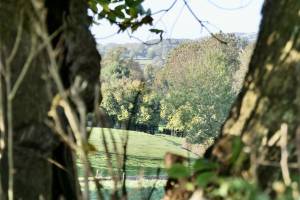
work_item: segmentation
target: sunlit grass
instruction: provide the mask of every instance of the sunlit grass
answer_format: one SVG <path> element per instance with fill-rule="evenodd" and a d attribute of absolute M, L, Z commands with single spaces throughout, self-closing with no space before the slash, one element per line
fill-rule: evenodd
<path fill-rule="evenodd" d="M 116 162 L 116 157 L 111 138 L 111 134 L 114 136 L 117 146 L 119 154 L 123 154 L 123 149 L 122 145 L 126 134 L 129 134 L 129 138 L 127 152 L 128 159 L 126 163 L 126 172 L 128 176 L 137 176 L 142 171 L 145 176 L 150 175 L 156 175 L 157 167 L 164 168 L 163 161 L 164 156 L 166 152 L 170 152 L 182 155 L 188 157 L 195 158 L 196 156 L 185 150 L 181 148 L 181 143 L 183 142 L 183 138 L 159 134 L 155 135 L 152 135 L 141 132 L 131 131 L 127 131 L 116 129 L 109 129 L 93 128 L 90 138 L 90 143 L 96 147 L 97 151 L 92 153 L 91 152 L 89 157 L 93 168 L 98 171 L 100 176 L 108 176 L 107 163 L 107 157 L 106 159 L 103 143 L 102 130 L 106 138 L 109 149 L 110 154 L 112 158 L 115 169 L 117 167 Z M 81 170 L 79 170 L 79 174 L 82 175 Z M 161 174 L 165 174 L 162 170 Z M 80 162 L 77 164 L 80 166 Z"/>

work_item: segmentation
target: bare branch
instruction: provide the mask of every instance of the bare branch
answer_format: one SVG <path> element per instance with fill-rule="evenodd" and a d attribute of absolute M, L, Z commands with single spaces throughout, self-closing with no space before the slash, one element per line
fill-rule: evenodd
<path fill-rule="evenodd" d="M 129 136 L 128 132 L 126 132 L 125 136 L 125 140 L 123 142 L 123 164 L 122 169 L 123 173 L 122 182 L 122 199 L 127 199 L 127 195 L 126 180 L 127 174 L 126 170 L 127 158 L 127 151 Z"/>
<path fill-rule="evenodd" d="M 295 142 L 296 142 L 297 161 L 299 173 L 300 175 L 300 127 L 299 125 L 296 131 L 296 138 Z"/>
<path fill-rule="evenodd" d="M 288 152 L 287 148 L 288 132 L 288 128 L 287 124 L 282 124 L 280 129 L 281 135 L 280 143 L 281 149 L 281 158 L 280 162 L 282 174 L 285 185 L 287 185 L 287 186 L 291 184 L 291 180 L 289 172 L 288 163 Z"/>
<path fill-rule="evenodd" d="M 127 34 L 129 38 L 132 38 L 144 44 L 145 45 L 149 46 L 159 44 L 163 39 L 162 33 L 160 34 L 160 38 L 157 42 L 151 43 L 146 42 L 139 38 L 131 34 L 127 31 Z"/>
<path fill-rule="evenodd" d="M 15 96 L 17 91 L 25 77 L 29 69 L 34 58 L 46 47 L 47 43 L 51 42 L 62 30 L 62 27 L 58 29 L 46 39 L 48 40 L 44 42 L 37 48 L 36 47 L 36 42 L 37 42 L 33 37 L 32 39 L 30 52 L 26 60 L 21 72 L 16 81 L 9 95 L 9 99 L 14 99 Z"/>
<path fill-rule="evenodd" d="M 170 6 L 166 9 L 164 9 L 157 11 L 153 13 L 152 12 L 152 16 L 163 12 L 167 13 L 168 12 L 174 7 L 178 0 L 174 0 Z"/>
<path fill-rule="evenodd" d="M 233 7 L 229 8 L 231 7 L 224 7 L 219 5 L 212 0 L 208 0 L 208 2 L 214 6 L 219 9 L 230 11 L 240 10 L 240 9 L 248 7 L 253 1 L 254 0 L 251 0 L 247 1 L 244 5 Z"/>
<path fill-rule="evenodd" d="M 190 6 L 187 2 L 188 1 L 184 0 L 183 1 L 185 5 L 188 9 L 192 15 L 201 26 L 202 27 L 214 38 L 218 41 L 223 44 L 227 44 L 227 42 L 218 37 L 213 33 L 209 30 L 209 28 L 205 25 L 203 21 L 199 19 Z"/>
<path fill-rule="evenodd" d="M 15 41 L 12 51 L 8 57 L 6 61 L 6 66 L 10 66 L 11 63 L 16 55 L 17 51 L 19 48 L 20 43 L 21 41 L 23 29 L 23 19 L 24 21 L 23 13 L 23 9 L 20 14 L 20 21 L 18 25 L 17 35 Z"/>

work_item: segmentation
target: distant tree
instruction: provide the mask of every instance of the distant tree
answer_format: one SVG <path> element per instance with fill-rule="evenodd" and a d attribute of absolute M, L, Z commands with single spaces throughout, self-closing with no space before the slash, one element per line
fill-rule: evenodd
<path fill-rule="evenodd" d="M 102 87 L 103 99 L 101 105 L 110 117 L 118 124 L 124 129 L 128 128 L 129 119 L 136 117 L 133 111 L 134 107 L 136 103 L 136 98 L 140 98 L 143 88 L 143 82 L 140 80 L 133 80 L 126 78 L 119 79 L 109 82 L 103 82 Z"/>
<path fill-rule="evenodd" d="M 157 73 L 159 69 L 159 67 L 152 64 L 151 64 L 144 66 L 144 75 L 145 81 L 149 87 L 152 87 L 155 81 Z"/>
<path fill-rule="evenodd" d="M 128 51 L 126 48 L 122 47 L 116 47 L 118 48 L 113 48 L 108 51 L 103 58 L 102 65 L 103 65 L 103 69 L 101 75 L 101 80 L 104 82 L 109 82 L 113 81 L 117 79 L 128 78 L 132 80 L 137 79 L 141 80 L 142 78 L 143 80 L 143 73 L 138 63 L 133 60 L 133 59 L 126 56 Z"/>
<path fill-rule="evenodd" d="M 131 112 L 135 105 L 136 101 L 137 95 L 140 96 L 142 92 L 144 83 L 143 72 L 140 68 L 139 64 L 131 58 L 126 57 L 127 49 L 122 47 L 118 47 L 110 50 L 105 56 L 102 63 L 103 68 L 101 76 L 102 84 L 102 89 L 103 99 L 101 105 L 114 122 L 120 125 L 124 128 L 126 128 L 129 118 L 134 117 Z"/>
<path fill-rule="evenodd" d="M 240 64 L 238 56 L 244 47 L 244 42 L 233 35 L 226 35 L 222 36 L 228 40 L 228 45 L 223 45 L 212 38 L 208 38 L 198 42 L 192 42 L 180 45 L 172 51 L 167 60 L 166 66 L 163 70 L 162 80 L 160 80 L 160 86 L 165 87 L 164 97 L 161 102 L 161 116 L 167 123 L 168 128 L 186 132 L 187 137 L 190 142 L 200 142 L 206 139 L 217 136 L 219 129 L 225 118 L 235 95 L 232 88 L 234 74 L 237 70 Z"/>
<path fill-rule="evenodd" d="M 147 58 L 153 58 L 157 55 L 157 51 L 156 53 L 154 48 L 149 48 L 147 51 Z"/>
<path fill-rule="evenodd" d="M 140 104 L 138 110 L 136 122 L 140 124 L 144 124 L 150 127 L 156 127 L 159 125 L 160 121 L 160 104 L 159 99 L 156 92 L 148 88 L 144 88 L 143 92 L 141 93 L 141 97 Z"/>

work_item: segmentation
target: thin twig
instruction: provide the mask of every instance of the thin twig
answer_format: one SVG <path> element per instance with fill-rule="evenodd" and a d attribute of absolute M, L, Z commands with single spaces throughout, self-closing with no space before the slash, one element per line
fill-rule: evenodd
<path fill-rule="evenodd" d="M 4 79 L 3 81 L 3 77 L 0 73 L 0 159 L 2 155 L 2 151 L 4 148 L 4 118 L 5 120 L 4 111 L 4 98 L 6 95 L 4 91 L 3 92 L 4 87 L 3 85 Z M 0 72 L 4 67 L 1 61 L 1 54 L 0 57 Z M 1 175 L 1 171 L 0 173 Z"/>
<path fill-rule="evenodd" d="M 6 66 L 10 66 L 12 62 L 16 55 L 17 51 L 18 51 L 22 36 L 23 28 L 23 21 L 24 19 L 23 14 L 23 10 L 21 10 L 20 17 L 20 21 L 18 25 L 17 34 L 14 45 L 13 46 L 12 50 L 6 61 Z"/>
<path fill-rule="evenodd" d="M 111 141 L 112 141 L 113 147 L 113 148 L 115 155 L 117 163 L 117 167 L 119 178 L 120 180 L 122 175 L 121 171 L 122 163 L 122 158 L 120 154 L 119 153 L 116 141 L 113 133 L 111 129 L 108 129 Z"/>
<path fill-rule="evenodd" d="M 14 198 L 13 192 L 14 178 L 14 170 L 13 151 L 13 128 L 12 109 L 12 102 L 13 101 L 9 100 L 7 102 L 7 126 L 8 132 L 7 130 L 8 138 L 8 145 L 7 143 L 8 149 L 8 178 L 9 176 L 8 185 L 8 198 L 9 200 L 13 200 Z M 11 90 L 11 71 L 9 67 L 6 71 L 6 78 L 7 76 L 6 85 L 6 91 L 9 93 Z"/>
<path fill-rule="evenodd" d="M 104 36 L 100 37 L 95 37 L 96 40 L 102 40 L 110 38 L 118 34 L 119 30 L 118 32 L 115 32 L 115 33 Z"/>
<path fill-rule="evenodd" d="M 14 167 L 13 146 L 13 124 L 12 111 L 13 113 L 12 106 L 12 100 L 8 98 L 6 108 L 7 106 L 7 112 L 6 116 L 7 120 L 7 134 L 8 139 L 7 143 L 8 149 L 8 198 L 9 200 L 13 200 L 14 198 L 13 185 L 14 187 Z M 11 91 L 11 64 L 19 48 L 20 43 L 22 35 L 23 27 L 23 10 L 21 13 L 21 17 L 20 22 L 18 25 L 17 34 L 16 38 L 12 51 L 6 60 L 5 65 L 6 65 L 5 74 L 6 91 L 9 95 Z"/>
<path fill-rule="evenodd" d="M 126 132 L 125 136 L 125 140 L 123 144 L 123 164 L 122 169 L 123 173 L 122 186 L 122 199 L 127 199 L 127 195 L 126 180 L 127 174 L 126 170 L 127 158 L 127 151 L 129 136 L 128 132 Z"/>
<path fill-rule="evenodd" d="M 297 161 L 299 173 L 300 175 L 300 126 L 298 126 L 296 132 L 296 141 L 295 139 L 296 143 L 296 147 L 297 157 Z"/>
<path fill-rule="evenodd" d="M 109 151 L 108 145 L 105 134 L 103 129 L 102 127 L 101 131 L 103 144 L 105 152 L 107 163 L 108 170 L 113 181 L 113 190 L 112 194 L 114 198 L 117 198 L 117 193 L 118 179 L 115 175 L 113 168 L 113 166 L 110 152 Z"/>
<path fill-rule="evenodd" d="M 170 6 L 166 9 L 164 9 L 157 11 L 153 13 L 152 12 L 152 16 L 163 12 L 167 13 L 168 12 L 174 7 L 178 0 L 174 0 Z"/>
<path fill-rule="evenodd" d="M 161 43 L 161 42 L 163 39 L 163 33 L 164 32 L 160 33 L 160 37 L 157 42 L 153 42 L 153 43 L 146 42 L 139 38 L 129 33 L 128 29 L 127 31 L 126 31 L 129 38 L 132 38 L 144 44 L 145 45 L 149 46 L 156 45 L 160 43 Z"/>
<path fill-rule="evenodd" d="M 97 179 L 95 174 L 93 173 L 92 175 L 92 179 L 96 187 L 97 193 L 98 196 L 100 200 L 104 199 L 104 197 L 101 191 L 101 184 L 99 183 L 99 179 Z M 93 172 L 92 168 L 91 165 L 90 161 L 88 159 L 88 163 L 89 171 Z"/>
<path fill-rule="evenodd" d="M 288 163 L 288 152 L 287 148 L 288 132 L 288 128 L 287 124 L 282 124 L 281 127 L 281 131 L 280 129 L 281 135 L 280 143 L 281 149 L 281 158 L 280 162 L 282 174 L 285 185 L 289 186 L 291 184 L 291 180 L 289 172 Z"/>
<path fill-rule="evenodd" d="M 23 67 L 22 68 L 21 72 L 16 81 L 9 95 L 9 99 L 14 99 L 15 95 L 26 75 L 29 69 L 34 58 L 45 48 L 46 44 L 46 43 L 50 42 L 62 31 L 62 27 L 58 29 L 52 34 L 48 37 L 47 41 L 43 42 L 40 46 L 36 48 L 36 40 L 32 39 L 33 40 L 31 46 L 30 52 L 28 57 L 27 58 Z"/>
<path fill-rule="evenodd" d="M 3 90 L 2 81 L 2 76 L 0 73 L 0 160 L 2 157 L 2 155 L 4 147 L 4 114 L 4 110 L 3 106 L 4 106 L 3 98 L 5 94 Z M 4 193 L 2 189 L 2 181 L 0 181 L 0 199 L 4 198 Z M 3 67 L 1 60 L 1 53 L 0 56 L 0 72 Z M 1 170 L 0 173 L 0 180 L 2 180 Z"/>
<path fill-rule="evenodd" d="M 156 181 L 155 181 L 149 194 L 147 200 L 151 200 L 151 198 L 156 188 L 156 185 L 159 179 L 160 173 L 160 168 L 158 168 L 156 174 Z"/>
<path fill-rule="evenodd" d="M 204 24 L 202 20 L 199 19 L 190 6 L 187 2 L 188 1 L 184 0 L 183 1 L 185 5 L 188 9 L 192 15 L 201 26 L 202 27 L 214 38 L 218 41 L 223 44 L 227 44 L 227 42 L 218 37 L 213 33 L 210 31 L 208 27 Z"/>
<path fill-rule="evenodd" d="M 71 97 L 77 108 L 77 110 L 79 114 L 79 123 L 76 125 L 79 126 L 79 133 L 81 133 L 81 137 L 80 139 L 82 142 L 82 150 L 85 156 L 83 156 L 84 163 L 84 167 L 85 177 L 84 175 L 85 181 L 85 191 L 87 191 L 85 194 L 85 198 L 89 200 L 89 182 L 88 177 L 89 179 L 90 171 L 89 164 L 87 155 L 88 153 L 88 145 L 86 129 L 86 107 L 83 101 L 79 95 L 80 91 L 81 81 L 79 77 L 76 77 L 73 85 L 71 88 Z M 84 85 L 84 81 L 82 84 Z"/>
<path fill-rule="evenodd" d="M 217 8 L 220 9 L 228 11 L 234 11 L 242 9 L 248 7 L 253 1 L 254 0 L 249 0 L 246 4 L 239 6 L 229 8 L 231 7 L 224 7 L 219 5 L 212 0 L 208 0 L 208 2 Z"/>

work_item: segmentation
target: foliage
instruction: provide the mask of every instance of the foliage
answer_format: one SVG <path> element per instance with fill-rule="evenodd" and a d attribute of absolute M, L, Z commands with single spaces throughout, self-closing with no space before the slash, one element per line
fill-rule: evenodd
<path fill-rule="evenodd" d="M 173 179 L 177 179 L 179 183 L 181 183 L 180 187 L 193 192 L 200 188 L 205 193 L 205 197 L 209 199 L 225 199 L 234 200 L 238 199 L 257 200 L 269 200 L 273 199 L 278 200 L 290 200 L 299 199 L 299 173 L 291 173 L 292 184 L 286 185 L 283 181 L 279 179 L 280 175 L 280 171 L 276 176 L 277 180 L 275 181 L 264 190 L 262 190 L 262 183 L 255 182 L 252 177 L 248 177 L 246 168 L 242 175 L 234 174 L 238 171 L 235 170 L 240 164 L 241 159 L 245 159 L 245 153 L 248 160 L 249 158 L 250 152 L 245 152 L 246 145 L 242 142 L 240 138 L 236 136 L 233 140 L 230 164 L 232 168 L 231 175 L 225 174 L 221 172 L 226 166 L 214 161 L 203 158 L 197 159 L 192 165 L 184 163 L 182 164 L 174 164 L 171 168 L 167 170 L 168 176 Z M 269 193 L 272 189 L 273 193 Z"/>
<path fill-rule="evenodd" d="M 135 124 L 145 124 L 152 126 L 164 125 L 166 128 L 179 131 L 188 138 L 189 142 L 198 143 L 217 135 L 221 124 L 225 119 L 229 108 L 235 96 L 239 90 L 243 77 L 247 68 L 246 64 L 252 49 L 247 46 L 247 42 L 233 34 L 222 35 L 228 42 L 227 46 L 222 44 L 212 38 L 206 38 L 202 40 L 183 43 L 175 43 L 170 49 L 176 48 L 169 53 L 164 66 L 152 64 L 142 66 L 130 57 L 133 48 L 129 48 L 122 46 L 107 49 L 103 61 L 102 79 L 103 81 L 103 98 L 102 106 L 112 118 L 116 122 L 122 123 L 128 121 L 131 115 Z M 135 111 L 132 116 L 130 112 L 133 109 L 135 103 Z M 160 52 L 163 47 L 156 47 Z M 146 50 L 142 48 L 140 50 Z"/>
<path fill-rule="evenodd" d="M 127 50 L 126 48 L 118 47 L 107 53 L 103 60 L 102 83 L 102 87 L 103 99 L 101 105 L 107 113 L 117 125 L 124 126 L 131 119 L 131 125 L 138 124 L 145 124 L 148 126 L 158 126 L 160 118 L 159 114 L 160 112 L 160 103 L 157 94 L 151 88 L 155 78 L 155 73 L 156 69 L 150 65 L 144 68 L 144 73 L 140 68 L 139 64 L 130 58 L 125 57 Z"/>
<path fill-rule="evenodd" d="M 104 57 L 103 61 L 102 82 L 102 87 L 103 99 L 101 105 L 111 118 L 116 121 L 122 123 L 126 123 L 130 118 L 132 114 L 135 102 L 135 99 L 139 96 L 143 89 L 143 75 L 137 63 L 130 59 L 124 59 L 122 56 L 125 50 L 124 48 L 118 48 L 113 50 Z"/>
<path fill-rule="evenodd" d="M 145 0 L 89 0 L 90 8 L 99 19 L 104 19 L 108 20 L 112 24 L 116 24 L 119 28 L 119 32 L 129 29 L 133 32 L 137 30 L 140 27 L 144 25 L 152 25 L 153 20 L 151 10 L 149 9 L 145 10 L 142 4 Z M 159 34 L 162 40 L 162 35 L 163 31 L 159 29 L 152 28 L 148 30 L 155 34 Z"/>
<path fill-rule="evenodd" d="M 111 43 L 103 45 L 99 45 L 98 48 L 102 56 L 106 56 L 112 49 L 116 49 L 119 47 L 126 49 L 123 53 L 122 56 L 125 58 L 132 58 L 137 62 L 143 61 L 148 59 L 150 63 L 146 63 L 149 64 L 154 65 L 157 67 L 161 67 L 164 63 L 165 59 L 170 51 L 176 47 L 177 46 L 183 43 L 188 41 L 189 40 L 181 39 L 165 39 L 160 42 L 160 43 L 153 45 L 148 45 L 140 43 L 131 43 L 119 44 Z M 159 41 L 155 40 L 149 40 L 151 41 L 147 41 L 147 43 L 156 43 Z"/>
<path fill-rule="evenodd" d="M 216 137 L 222 122 L 225 120 L 228 111 L 235 95 L 233 88 L 233 76 L 239 67 L 240 63 L 238 56 L 241 51 L 245 46 L 245 42 L 234 36 L 235 35 L 221 35 L 228 41 L 228 45 L 224 45 L 211 38 L 207 38 L 196 42 L 185 43 L 174 49 L 168 57 L 166 65 L 161 74 L 160 80 L 157 81 L 157 86 L 162 93 L 166 94 L 161 102 L 161 116 L 166 122 L 167 129 L 168 128 L 186 132 L 189 141 L 196 143 L 201 142 L 210 137 Z"/>
<path fill-rule="evenodd" d="M 139 109 L 137 117 L 137 123 L 144 124 L 153 125 L 151 126 L 156 126 L 159 124 L 160 118 L 160 105 L 156 93 L 148 90 L 149 91 L 144 91 L 146 90 L 145 88 L 141 97 L 141 102 L 139 106 Z"/>
<path fill-rule="evenodd" d="M 126 123 L 128 121 L 132 114 L 132 109 L 134 108 L 134 104 L 136 96 L 139 95 L 139 94 L 142 89 L 142 85 L 141 81 L 137 80 L 124 79 L 120 79 L 110 84 L 106 82 L 105 81 L 102 85 L 102 90 L 104 95 L 102 103 L 102 107 L 106 110 L 109 115 L 120 122 L 124 122 Z"/>
<path fill-rule="evenodd" d="M 142 80 L 143 78 L 143 73 L 139 67 L 139 64 L 132 59 L 130 58 L 126 58 L 125 56 L 127 52 L 127 49 L 122 47 L 118 47 L 113 49 L 112 49 L 106 54 L 105 55 L 102 62 L 102 70 L 101 79 L 103 82 L 107 82 L 111 80 L 126 78 L 128 78 L 132 80 L 136 79 L 138 80 Z"/>

